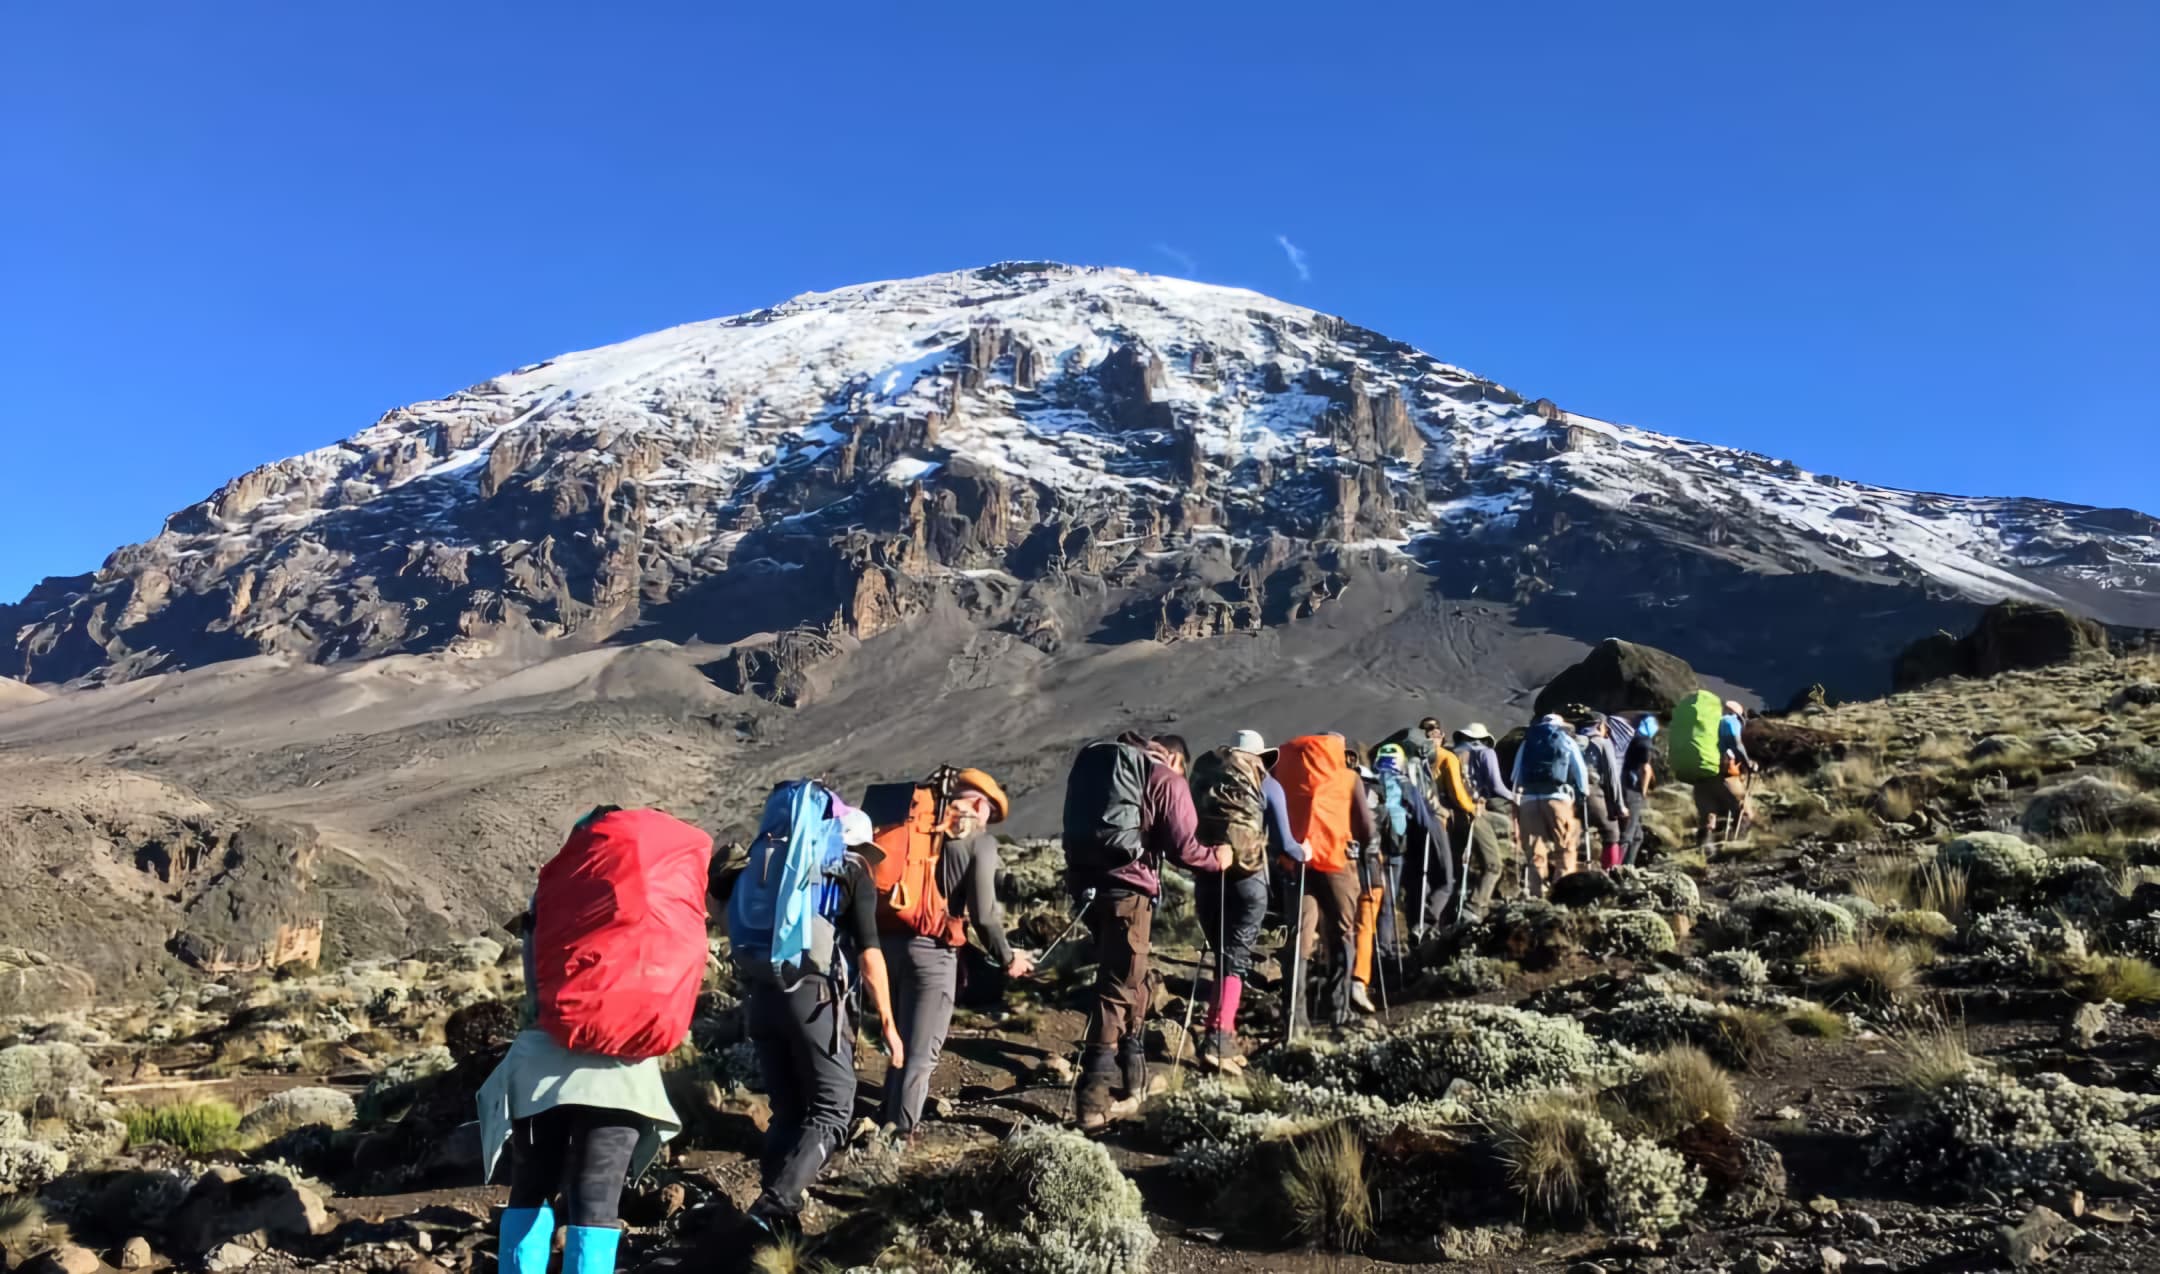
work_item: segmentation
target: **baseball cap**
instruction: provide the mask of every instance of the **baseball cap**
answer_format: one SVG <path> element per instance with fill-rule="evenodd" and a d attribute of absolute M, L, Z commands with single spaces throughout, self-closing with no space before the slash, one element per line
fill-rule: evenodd
<path fill-rule="evenodd" d="M 867 813 L 859 809 L 850 809 L 842 814 L 840 821 L 841 832 L 845 843 L 851 848 L 874 844 L 874 827 Z"/>

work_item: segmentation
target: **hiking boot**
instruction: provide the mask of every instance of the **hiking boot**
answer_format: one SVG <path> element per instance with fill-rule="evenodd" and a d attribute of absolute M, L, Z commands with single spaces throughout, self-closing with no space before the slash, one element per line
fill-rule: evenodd
<path fill-rule="evenodd" d="M 1113 1101 L 1113 1088 L 1117 1070 L 1112 1050 L 1109 1046 L 1090 1044 L 1084 1053 L 1074 1092 L 1074 1119 L 1084 1133 L 1099 1131 L 1107 1126 Z"/>
<path fill-rule="evenodd" d="M 1112 1086 L 1107 1077 L 1084 1076 L 1075 1092 L 1075 1119 L 1080 1130 L 1085 1133 L 1099 1132 L 1108 1126 L 1112 1107 L 1115 1103 Z"/>
<path fill-rule="evenodd" d="M 1203 1038 L 1199 1056 L 1204 1067 L 1211 1071 L 1234 1076 L 1244 1070 L 1245 1062 L 1234 1034 L 1227 1031 L 1210 1031 Z"/>
<path fill-rule="evenodd" d="M 1362 1013 L 1371 1014 L 1378 1011 L 1376 1006 L 1369 993 L 1366 983 L 1354 980 L 1350 985 L 1349 1002 Z"/>
<path fill-rule="evenodd" d="M 1149 1075 L 1145 1051 L 1145 1037 L 1137 1035 L 1128 1035 L 1119 1045 L 1117 1059 L 1125 1093 L 1130 1097 L 1138 1098 L 1148 1095 Z"/>
<path fill-rule="evenodd" d="M 801 1219 L 799 1210 L 789 1208 L 768 1191 L 760 1195 L 747 1212 L 748 1219 L 775 1238 L 785 1240 L 799 1237 L 801 1233 Z"/>

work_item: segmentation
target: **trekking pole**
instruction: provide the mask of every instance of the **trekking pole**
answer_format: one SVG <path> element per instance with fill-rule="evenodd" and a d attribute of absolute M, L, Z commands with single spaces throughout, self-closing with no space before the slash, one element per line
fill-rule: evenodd
<path fill-rule="evenodd" d="M 1426 935 L 1429 908 L 1429 880 L 1432 850 L 1432 837 L 1429 830 L 1424 838 L 1424 848 L 1417 890 L 1418 920 L 1414 938 L 1422 948 Z"/>
<path fill-rule="evenodd" d="M 1096 891 L 1093 887 L 1083 890 L 1078 899 L 1076 913 L 1063 931 L 1033 959 L 1039 965 L 1057 947 L 1067 940 L 1083 921 L 1086 913 L 1096 895 Z"/>
<path fill-rule="evenodd" d="M 1385 863 L 1380 860 L 1380 851 L 1376 848 L 1370 852 L 1370 865 L 1373 871 L 1373 881 L 1368 887 L 1380 891 L 1383 909 L 1388 905 Z M 1389 1010 L 1386 986 L 1384 955 L 1377 953 L 1373 965 L 1374 971 L 1373 984 L 1379 989 L 1380 1011 L 1384 1020 Z M 1378 942 L 1379 918 L 1375 915 L 1373 941 Z"/>
<path fill-rule="evenodd" d="M 1222 1005 L 1227 986 L 1227 947 L 1228 943 L 1227 918 L 1227 877 L 1225 876 L 1218 894 L 1218 922 L 1216 948 L 1217 971 L 1215 1011 L 1218 1029 L 1222 1024 Z"/>
<path fill-rule="evenodd" d="M 1298 870 L 1296 897 L 1290 929 L 1293 958 L 1289 1008 L 1285 1023 L 1285 1043 L 1292 1042 L 1296 1036 L 1298 1013 L 1303 985 L 1303 907 L 1306 883 L 1306 864 L 1301 860 Z"/>

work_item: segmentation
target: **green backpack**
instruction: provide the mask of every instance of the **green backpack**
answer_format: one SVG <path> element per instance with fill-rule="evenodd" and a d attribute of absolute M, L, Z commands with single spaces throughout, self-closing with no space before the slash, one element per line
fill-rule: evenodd
<path fill-rule="evenodd" d="M 1674 707 L 1669 742 L 1670 759 L 1675 777 L 1682 782 L 1696 782 L 1720 778 L 1719 730 L 1723 715 L 1722 701 L 1713 691 L 1701 690 L 1680 700 Z"/>

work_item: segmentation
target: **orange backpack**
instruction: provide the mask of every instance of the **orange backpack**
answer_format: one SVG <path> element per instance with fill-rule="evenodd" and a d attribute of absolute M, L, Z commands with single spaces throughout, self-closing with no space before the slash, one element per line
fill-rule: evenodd
<path fill-rule="evenodd" d="M 1341 737 L 1318 735 L 1298 737 L 1282 745 L 1272 774 L 1284 790 L 1290 830 L 1311 852 L 1311 868 L 1332 874 L 1347 869 L 1352 826 L 1351 804 L 1359 780 L 1347 766 Z"/>
<path fill-rule="evenodd" d="M 938 880 L 940 859 L 946 841 L 947 813 L 955 771 L 945 766 L 923 782 L 873 785 L 866 792 L 863 807 L 873 824 L 874 842 L 883 855 L 874 868 L 873 878 L 879 897 L 877 912 L 881 931 L 925 935 L 955 948 L 965 942 L 964 922 L 953 915 Z"/>

